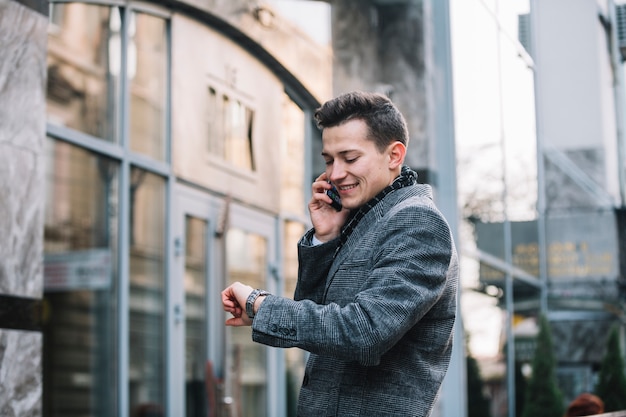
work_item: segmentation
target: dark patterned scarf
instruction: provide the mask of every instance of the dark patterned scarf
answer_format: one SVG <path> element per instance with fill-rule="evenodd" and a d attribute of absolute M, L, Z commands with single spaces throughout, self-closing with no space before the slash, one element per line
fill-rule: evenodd
<path fill-rule="evenodd" d="M 365 204 L 349 215 L 348 220 L 341 230 L 339 244 L 334 253 L 334 257 L 336 257 L 340 250 L 363 217 L 387 195 L 393 191 L 408 186 L 415 185 L 417 182 L 417 173 L 407 166 L 403 166 L 400 175 L 388 186 L 381 191 L 373 198 Z"/>

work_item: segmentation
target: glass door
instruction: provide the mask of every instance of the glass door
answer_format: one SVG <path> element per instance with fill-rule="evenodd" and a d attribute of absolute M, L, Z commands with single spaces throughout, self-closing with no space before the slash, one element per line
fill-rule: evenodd
<path fill-rule="evenodd" d="M 276 219 L 257 210 L 183 186 L 177 186 L 174 197 L 175 217 L 172 236 L 174 247 L 169 295 L 169 302 L 172 313 L 169 321 L 168 410 L 170 416 L 200 417 L 283 416 L 279 386 L 283 386 L 279 366 L 281 353 L 252 342 L 250 327 L 230 329 L 224 326 L 225 314 L 221 307 L 220 291 L 229 283 L 238 280 L 256 288 L 264 288 L 276 293 L 281 293 L 274 278 Z"/>
<path fill-rule="evenodd" d="M 284 393 L 284 382 L 278 364 L 283 351 L 272 349 L 252 341 L 251 329 L 247 327 L 232 328 L 225 328 L 225 383 L 226 393 L 231 404 L 231 415 L 239 417 L 263 417 L 284 415 L 284 395 L 277 395 L 278 392 Z M 225 260 L 227 284 L 239 281 L 254 288 L 266 289 L 275 294 L 280 294 L 275 262 L 276 256 L 275 251 L 276 219 L 266 214 L 248 207 L 232 205 L 229 211 L 229 223 L 226 235 L 226 247 Z"/>
<path fill-rule="evenodd" d="M 210 317 L 215 316 L 211 310 L 220 299 L 215 286 L 211 286 L 212 267 L 214 262 L 212 252 L 215 246 L 214 220 L 219 213 L 215 206 L 207 196 L 194 190 L 180 187 L 176 189 L 174 200 L 175 212 L 172 237 L 174 249 L 173 254 L 171 279 L 169 290 L 171 311 L 170 336 L 167 341 L 170 345 L 169 372 L 169 416 L 201 417 L 216 416 L 215 412 L 210 411 L 214 397 L 207 394 L 215 387 L 207 383 L 207 376 L 212 373 L 208 367 L 210 360 L 209 341 L 220 338 L 219 334 L 209 335 L 214 326 L 210 324 Z"/>
<path fill-rule="evenodd" d="M 208 259 L 207 254 L 208 220 L 187 213 L 184 218 L 185 225 L 184 256 L 184 273 L 183 277 L 184 295 L 185 365 L 185 409 L 187 417 L 203 417 L 207 415 L 207 404 L 205 392 L 205 370 L 207 358 L 207 308 L 207 285 Z"/>

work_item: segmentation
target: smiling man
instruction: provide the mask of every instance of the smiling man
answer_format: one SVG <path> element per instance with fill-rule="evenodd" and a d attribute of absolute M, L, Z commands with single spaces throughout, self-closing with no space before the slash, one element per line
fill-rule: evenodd
<path fill-rule="evenodd" d="M 279 297 L 241 283 L 234 283 L 222 292 L 223 309 L 233 315 L 225 323 L 232 326 L 252 325 L 252 340 L 271 346 L 300 348 L 310 352 L 298 404 L 298 417 L 328 416 L 425 417 L 430 415 L 451 355 L 458 277 L 457 254 L 448 224 L 433 202 L 430 186 L 417 183 L 417 174 L 403 163 L 409 139 L 404 117 L 387 97 L 375 93 L 351 92 L 326 102 L 315 114 L 317 125 L 321 129 L 326 170 L 312 183 L 312 197 L 308 206 L 313 227 L 298 242 L 299 274 L 294 299 Z M 341 200 L 341 209 L 334 208 L 328 192 L 334 186 Z"/>

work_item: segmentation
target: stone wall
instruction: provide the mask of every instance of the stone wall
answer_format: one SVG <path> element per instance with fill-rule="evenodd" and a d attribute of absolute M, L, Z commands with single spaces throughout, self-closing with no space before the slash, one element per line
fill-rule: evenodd
<path fill-rule="evenodd" d="M 333 83 L 334 95 L 355 90 L 377 91 L 389 95 L 406 118 L 411 140 L 406 159 L 407 164 L 422 174 L 428 172 L 433 155 L 429 155 L 431 138 L 427 135 L 429 114 L 432 109 L 427 109 L 426 60 L 430 59 L 427 55 L 424 14 L 424 5 L 422 0 L 408 0 L 388 3 L 383 2 L 352 0 L 333 0 L 331 11 L 334 61 L 333 66 Z M 428 179 L 421 175 L 422 181 Z"/>
<path fill-rule="evenodd" d="M 0 416 L 41 416 L 42 381 L 41 368 L 42 345 L 41 322 L 43 230 L 44 182 L 45 100 L 47 23 L 47 3 L 27 0 L 21 3 L 10 0 L 0 0 L 0 109 Z"/>

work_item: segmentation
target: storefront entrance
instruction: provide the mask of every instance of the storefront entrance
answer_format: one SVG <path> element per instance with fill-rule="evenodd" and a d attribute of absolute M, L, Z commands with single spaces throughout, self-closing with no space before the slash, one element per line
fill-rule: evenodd
<path fill-rule="evenodd" d="M 229 282 L 240 281 L 255 287 L 272 289 L 277 284 L 271 279 L 275 256 L 275 218 L 233 202 L 227 197 L 215 197 L 186 186 L 176 186 L 174 194 L 173 252 L 170 286 L 171 319 L 168 324 L 171 336 L 168 340 L 170 353 L 168 387 L 170 393 L 169 414 L 196 417 L 209 415 L 228 416 L 249 416 L 278 415 L 268 411 L 270 407 L 277 407 L 270 397 L 275 388 L 267 381 L 279 381 L 269 374 L 268 361 L 273 361 L 267 348 L 252 342 L 249 328 L 230 329 L 224 326 L 225 314 L 221 308 L 220 292 Z"/>

